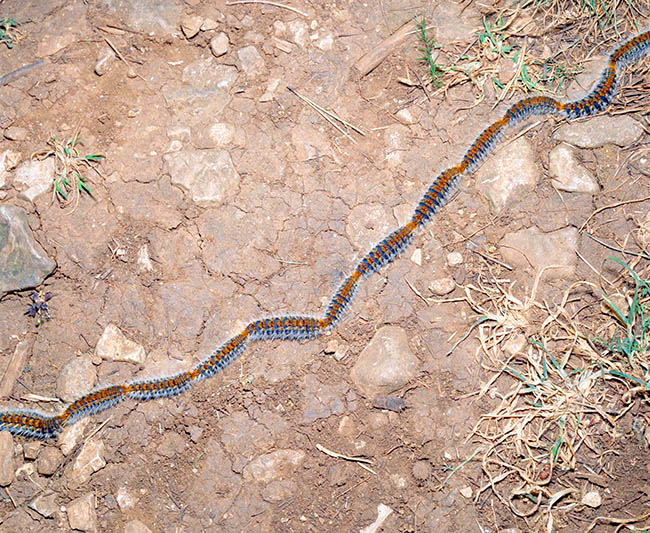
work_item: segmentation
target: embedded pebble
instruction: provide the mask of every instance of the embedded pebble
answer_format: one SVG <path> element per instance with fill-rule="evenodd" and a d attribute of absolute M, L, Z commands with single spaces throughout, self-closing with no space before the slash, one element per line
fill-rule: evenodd
<path fill-rule="evenodd" d="M 101 76 L 108 72 L 111 68 L 116 59 L 116 55 L 112 48 L 107 45 L 100 50 L 99 55 L 94 68 L 95 73 L 99 76 Z"/>
<path fill-rule="evenodd" d="M 333 46 L 334 38 L 331 33 L 327 33 L 327 34 L 321 37 L 315 34 L 316 39 L 312 39 L 314 42 L 314 46 L 318 48 L 323 51 L 327 51 L 331 50 Z"/>
<path fill-rule="evenodd" d="M 14 180 L 14 184 L 24 185 L 27 188 L 19 194 L 32 203 L 38 196 L 49 191 L 53 184 L 55 168 L 55 160 L 52 156 L 42 160 L 30 160 L 23 163 L 16 169 Z"/>
<path fill-rule="evenodd" d="M 451 278 L 445 277 L 437 280 L 433 280 L 429 286 L 430 290 L 437 296 L 444 296 L 454 291 L 456 284 L 455 280 Z"/>
<path fill-rule="evenodd" d="M 125 524 L 124 533 L 152 533 L 150 529 L 146 525 L 140 521 L 136 519 L 137 520 L 132 520 Z"/>
<path fill-rule="evenodd" d="M 289 36 L 292 42 L 296 44 L 301 47 L 305 47 L 308 42 L 308 28 L 306 24 L 302 21 L 298 20 L 290 21 L 287 27 Z"/>
<path fill-rule="evenodd" d="M 533 144 L 522 136 L 511 143 L 492 154 L 476 172 L 478 189 L 490 200 L 495 213 L 499 213 L 517 197 L 521 197 L 535 188 L 538 178 L 542 172 L 536 160 Z"/>
<path fill-rule="evenodd" d="M 552 138 L 557 141 L 562 141 L 581 148 L 598 148 L 610 143 L 623 147 L 632 145 L 643 135 L 644 129 L 639 122 L 627 115 L 619 116 L 597 116 L 582 122 L 572 122 L 561 126 L 553 133 Z"/>
<path fill-rule="evenodd" d="M 243 473 L 244 480 L 249 481 L 253 480 L 264 483 L 268 483 L 274 480 L 283 479 L 291 476 L 291 472 L 302 464 L 306 456 L 305 452 L 301 450 L 281 449 L 257 457 L 245 466 Z"/>
<path fill-rule="evenodd" d="M 415 462 L 412 468 L 412 473 L 414 478 L 420 481 L 424 481 L 429 478 L 432 472 L 432 468 L 430 462 L 425 460 L 422 460 Z"/>
<path fill-rule="evenodd" d="M 89 532 L 97 531 L 97 518 L 95 508 L 95 495 L 91 492 L 70 502 L 66 507 L 69 525 L 71 529 Z"/>
<path fill-rule="evenodd" d="M 134 492 L 123 486 L 118 489 L 115 498 L 120 509 L 120 510 L 124 511 L 134 507 L 138 500 L 138 499 Z"/>
<path fill-rule="evenodd" d="M 0 431 L 0 486 L 8 486 L 13 482 L 15 473 L 14 444 L 12 435 L 6 430 L 4 431 Z"/>
<path fill-rule="evenodd" d="M 472 497 L 473 493 L 472 489 L 469 485 L 458 490 L 463 497 L 469 499 Z"/>
<path fill-rule="evenodd" d="M 569 146 L 565 144 L 560 144 L 549 152 L 549 172 L 554 179 L 552 181 L 553 185 L 560 190 L 571 192 L 578 192 L 595 193 L 599 191 L 599 186 L 594 176 L 584 166 L 580 165 L 577 159 L 575 151 Z"/>
<path fill-rule="evenodd" d="M 382 394 L 389 394 L 403 386 L 416 375 L 419 367 L 419 360 L 411 351 L 406 333 L 402 328 L 394 326 L 384 326 L 377 331 L 369 343 L 359 356 L 351 372 L 351 377 L 355 384 L 370 397 Z"/>
<path fill-rule="evenodd" d="M 448 265 L 453 266 L 457 266 L 463 263 L 463 257 L 461 253 L 459 252 L 450 252 L 447 256 L 447 261 Z"/>
<path fill-rule="evenodd" d="M 50 493 L 48 494 L 42 494 L 36 497 L 33 501 L 29 503 L 29 507 L 45 518 L 51 518 L 59 509 L 59 508 L 56 502 L 57 493 Z"/>
<path fill-rule="evenodd" d="M 66 402 L 70 402 L 80 395 L 88 392 L 92 390 L 96 383 L 96 370 L 90 359 L 86 357 L 77 357 L 66 364 L 62 369 L 57 380 L 57 396 Z"/>
<path fill-rule="evenodd" d="M 588 506 L 592 508 L 596 508 L 600 506 L 602 502 L 601 497 L 598 491 L 592 491 L 585 494 L 582 499 L 581 503 Z"/>
<path fill-rule="evenodd" d="M 23 448 L 23 454 L 25 459 L 33 460 L 37 458 L 41 447 L 42 443 L 38 441 L 30 441 L 24 443 Z"/>
<path fill-rule="evenodd" d="M 194 15 L 182 17 L 181 24 L 181 29 L 186 38 L 190 39 L 197 35 L 199 32 L 203 23 L 202 17 Z"/>
<path fill-rule="evenodd" d="M 422 252 L 421 248 L 416 248 L 411 256 L 410 260 L 419 266 L 423 265 L 422 264 Z"/>
<path fill-rule="evenodd" d="M 55 473 L 62 462 L 64 457 L 59 448 L 52 446 L 46 446 L 41 452 L 36 462 L 36 467 L 39 474 L 49 476 Z"/>
<path fill-rule="evenodd" d="M 242 69 L 247 76 L 251 77 L 255 77 L 259 75 L 263 72 L 265 66 L 265 62 L 255 46 L 251 45 L 237 50 L 237 53 Z"/>
<path fill-rule="evenodd" d="M 24 128 L 16 126 L 11 126 L 4 131 L 4 135 L 8 140 L 17 141 L 24 141 L 27 137 L 27 130 Z"/>
<path fill-rule="evenodd" d="M 559 268 L 550 268 L 544 271 L 545 279 L 569 279 L 574 276 L 577 262 L 576 250 L 578 241 L 578 230 L 574 227 L 569 227 L 548 233 L 542 233 L 536 226 L 519 231 L 506 234 L 500 243 L 499 249 L 504 261 L 515 267 L 526 269 L 532 265 L 536 272 L 547 266 L 559 266 Z"/>
<path fill-rule="evenodd" d="M 104 359 L 115 361 L 131 362 L 139 364 L 143 364 L 146 358 L 146 354 L 144 348 L 134 341 L 127 339 L 119 329 L 113 324 L 109 324 L 105 329 L 97 343 L 95 349 L 95 354 Z"/>
<path fill-rule="evenodd" d="M 230 44 L 228 36 L 223 32 L 218 32 L 210 41 L 210 49 L 212 53 L 215 57 L 220 57 L 226 54 L 229 50 Z"/>
<path fill-rule="evenodd" d="M 72 466 L 70 474 L 73 481 L 80 485 L 85 483 L 90 480 L 91 474 L 98 471 L 106 466 L 106 462 L 104 458 L 104 441 L 91 439 L 84 444 L 78 456 Z"/>

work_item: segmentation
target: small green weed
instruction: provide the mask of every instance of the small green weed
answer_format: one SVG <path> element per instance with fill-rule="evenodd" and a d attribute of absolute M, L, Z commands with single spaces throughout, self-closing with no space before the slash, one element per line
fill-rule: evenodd
<path fill-rule="evenodd" d="M 12 49 L 15 42 L 17 42 L 17 29 L 18 24 L 16 20 L 12 18 L 0 18 L 0 43 L 4 43 L 9 49 Z"/>
<path fill-rule="evenodd" d="M 417 23 L 417 36 L 421 44 L 419 50 L 423 55 L 418 60 L 427 66 L 429 75 L 434 88 L 441 87 L 442 67 L 437 64 L 433 56 L 434 51 L 440 47 L 436 45 L 433 37 L 430 38 L 427 33 L 426 18 L 423 16 Z"/>
<path fill-rule="evenodd" d="M 77 205 L 80 195 L 84 193 L 93 196 L 89 184 L 89 177 L 85 174 L 90 168 L 98 173 L 97 165 L 105 156 L 100 153 L 81 155 L 78 147 L 84 143 L 79 134 L 78 128 L 70 139 L 63 141 L 54 136 L 47 142 L 48 148 L 35 153 L 31 157 L 42 160 L 54 155 L 56 162 L 53 195 L 60 205 L 64 207 L 74 202 L 75 206 Z"/>

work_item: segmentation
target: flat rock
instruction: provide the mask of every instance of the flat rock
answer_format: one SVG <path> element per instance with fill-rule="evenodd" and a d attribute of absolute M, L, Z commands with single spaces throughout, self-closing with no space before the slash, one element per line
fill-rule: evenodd
<path fill-rule="evenodd" d="M 28 223 L 27 213 L 20 207 L 5 204 L 0 206 L 0 293 L 25 289 L 37 286 L 53 271 L 56 265 L 46 254 L 40 245 L 34 239 Z"/>
<path fill-rule="evenodd" d="M 96 472 L 106 466 L 106 462 L 104 458 L 104 441 L 91 439 L 84 444 L 79 454 L 73 464 L 69 472 L 69 479 L 77 486 L 81 485 L 89 481 L 92 473 Z"/>
<path fill-rule="evenodd" d="M 124 533 L 151 533 L 151 530 L 142 522 L 136 519 L 131 521 L 127 522 L 124 528 Z"/>
<path fill-rule="evenodd" d="M 16 126 L 11 126 L 4 131 L 4 136 L 8 139 L 14 141 L 24 141 L 27 137 L 27 130 L 24 128 Z"/>
<path fill-rule="evenodd" d="M 251 45 L 252 46 L 247 46 L 238 50 L 237 53 L 242 69 L 247 76 L 253 78 L 258 76 L 263 73 L 265 66 L 265 62 L 256 47 Z"/>
<path fill-rule="evenodd" d="M 33 501 L 29 503 L 29 507 L 45 518 L 51 518 L 59 509 L 56 500 L 57 494 L 50 492 L 51 493 L 42 494 L 36 497 Z"/>
<path fill-rule="evenodd" d="M 95 368 L 89 358 L 85 357 L 77 357 L 66 364 L 61 371 L 57 380 L 57 393 L 58 397 L 67 402 L 71 402 L 79 396 L 92 390 L 95 385 L 97 377 Z"/>
<path fill-rule="evenodd" d="M 477 171 L 477 185 L 480 191 L 484 193 L 491 202 L 494 212 L 499 213 L 515 198 L 533 190 L 541 173 L 540 169 L 535 159 L 535 153 L 532 145 L 527 139 L 520 137 L 491 156 Z"/>
<path fill-rule="evenodd" d="M 222 150 L 183 150 L 178 152 L 164 155 L 164 159 L 168 166 L 172 183 L 180 186 L 188 192 L 193 200 L 198 203 L 217 202 L 223 202 L 226 198 L 230 198 L 237 192 L 240 181 L 240 176 L 234 167 L 229 152 Z"/>
<path fill-rule="evenodd" d="M 608 144 L 612 144 L 623 147 L 632 145 L 643 135 L 644 130 L 641 124 L 630 116 L 623 115 L 619 116 L 597 116 L 581 122 L 573 122 L 560 126 L 553 134 L 553 140 L 562 141 L 581 148 L 597 148 Z"/>
<path fill-rule="evenodd" d="M 40 453 L 36 463 L 37 472 L 42 475 L 49 476 L 55 473 L 62 462 L 64 457 L 59 448 L 52 446 L 46 446 Z"/>
<path fill-rule="evenodd" d="M 52 156 L 42 160 L 28 160 L 21 164 L 16 170 L 14 178 L 14 185 L 18 184 L 26 188 L 21 192 L 21 196 L 32 202 L 39 196 L 50 191 L 53 185 L 55 168 L 55 160 Z"/>
<path fill-rule="evenodd" d="M 409 348 L 407 334 L 402 328 L 394 326 L 386 326 L 379 329 L 366 347 L 359 356 L 351 372 L 351 377 L 355 384 L 370 397 L 389 394 L 400 388 L 416 375 L 419 367 L 419 361 Z"/>
<path fill-rule="evenodd" d="M 95 496 L 92 492 L 70 502 L 66 507 L 69 525 L 71 529 L 87 532 L 93 532 L 97 531 L 97 520 L 96 511 Z"/>
<path fill-rule="evenodd" d="M 183 11 L 183 3 L 179 0 L 102 0 L 102 7 L 107 13 L 115 16 L 122 21 L 133 31 L 146 33 L 152 36 L 161 37 L 171 36 L 177 31 Z"/>
<path fill-rule="evenodd" d="M 594 194 L 599 191 L 599 186 L 594 176 L 583 166 L 578 161 L 574 149 L 568 145 L 564 144 L 560 144 L 549 152 L 549 171 L 553 178 L 552 182 L 557 189 L 569 192 L 585 192 Z"/>
<path fill-rule="evenodd" d="M 245 481 L 255 481 L 263 483 L 268 483 L 275 480 L 290 478 L 293 471 L 302 464 L 306 456 L 305 452 L 301 450 L 285 449 L 281 449 L 257 457 L 244 468 L 243 475 Z"/>
<path fill-rule="evenodd" d="M 7 431 L 0 431 L 0 486 L 8 486 L 13 482 L 15 473 L 14 444 L 12 435 Z"/>
<path fill-rule="evenodd" d="M 543 234 L 536 226 L 519 231 L 506 234 L 500 244 L 499 248 L 504 261 L 514 267 L 527 269 L 532 265 L 536 272 L 547 266 L 558 266 L 558 268 L 550 268 L 543 273 L 547 279 L 570 279 L 574 276 L 577 262 L 576 250 L 578 241 L 578 232 L 576 228 L 570 227 Z"/>
<path fill-rule="evenodd" d="M 126 338 L 120 330 L 113 324 L 109 324 L 105 329 L 97 343 L 95 349 L 95 354 L 104 359 L 115 361 L 131 362 L 143 365 L 147 356 L 144 349 L 140 344 Z"/>
<path fill-rule="evenodd" d="M 57 439 L 57 443 L 64 456 L 68 456 L 75 448 L 82 438 L 85 428 L 90 422 L 90 418 L 83 418 L 74 424 L 65 428 L 59 435 Z"/>

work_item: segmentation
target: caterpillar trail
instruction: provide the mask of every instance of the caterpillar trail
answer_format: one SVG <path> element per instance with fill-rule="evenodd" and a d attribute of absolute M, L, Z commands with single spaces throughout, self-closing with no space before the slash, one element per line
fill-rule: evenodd
<path fill-rule="evenodd" d="M 624 67 L 639 60 L 650 53 L 650 30 L 623 42 L 610 54 L 608 63 L 598 81 L 587 95 L 580 99 L 564 103 L 550 97 L 542 96 L 526 98 L 511 106 L 502 117 L 483 131 L 470 146 L 459 164 L 444 171 L 435 179 L 417 206 L 410 222 L 390 234 L 365 255 L 332 297 L 322 318 L 291 315 L 265 318 L 251 322 L 243 331 L 222 345 L 207 358 L 189 370 L 172 376 L 105 387 L 82 396 L 71 403 L 59 414 L 49 414 L 28 410 L 12 410 L 0 411 L 0 430 L 8 430 L 13 434 L 38 439 L 54 438 L 65 427 L 86 416 L 103 411 L 129 398 L 141 401 L 175 396 L 185 391 L 197 382 L 214 376 L 239 356 L 250 342 L 276 339 L 285 340 L 312 339 L 335 327 L 354 297 L 361 281 L 395 259 L 408 247 L 417 231 L 423 228 L 448 200 L 462 176 L 472 173 L 494 149 L 507 129 L 534 115 L 555 115 L 571 119 L 592 115 L 605 109 L 610 105 L 616 92 L 618 79 Z"/>

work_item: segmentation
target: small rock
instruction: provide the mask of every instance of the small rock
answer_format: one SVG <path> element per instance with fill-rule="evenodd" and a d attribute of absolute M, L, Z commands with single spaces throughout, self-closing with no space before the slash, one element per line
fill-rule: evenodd
<path fill-rule="evenodd" d="M 522 353 L 524 349 L 528 343 L 526 336 L 520 333 L 510 336 L 503 346 L 503 352 L 509 355 L 513 356 L 519 353 Z"/>
<path fill-rule="evenodd" d="M 24 128 L 15 126 L 11 126 L 5 130 L 4 135 L 8 140 L 17 141 L 24 141 L 27 137 L 27 130 Z"/>
<path fill-rule="evenodd" d="M 449 266 L 457 266 L 462 264 L 463 262 L 463 257 L 461 253 L 459 252 L 450 252 L 447 256 L 447 262 Z"/>
<path fill-rule="evenodd" d="M 4 487 L 9 485 L 13 482 L 15 473 L 14 444 L 12 434 L 5 430 L 6 431 L 0 431 L 0 486 Z"/>
<path fill-rule="evenodd" d="M 0 190 L 6 187 L 8 182 L 9 172 L 15 168 L 20 162 L 22 158 L 22 153 L 8 149 L 0 153 Z"/>
<path fill-rule="evenodd" d="M 416 264 L 416 265 L 421 266 L 422 264 L 422 252 L 421 248 L 416 248 L 411 256 L 410 260 Z"/>
<path fill-rule="evenodd" d="M 215 30 L 218 26 L 219 22 L 215 20 L 210 18 L 205 18 L 201 26 L 201 31 L 211 31 Z"/>
<path fill-rule="evenodd" d="M 432 472 L 432 468 L 429 462 L 425 460 L 421 460 L 416 462 L 413 466 L 412 471 L 413 476 L 416 480 L 423 481 L 429 478 Z"/>
<path fill-rule="evenodd" d="M 401 123 L 407 125 L 411 125 L 417 123 L 417 119 L 413 117 L 412 113 L 408 108 L 404 108 L 397 112 L 396 116 Z"/>
<path fill-rule="evenodd" d="M 149 252 L 148 246 L 149 245 L 145 244 L 139 248 L 137 254 L 137 263 L 141 269 L 145 271 L 152 272 L 154 269 Z"/>
<path fill-rule="evenodd" d="M 543 276 L 547 279 L 570 279 L 574 276 L 577 262 L 576 252 L 578 240 L 578 233 L 576 227 L 569 227 L 549 233 L 542 233 L 536 226 L 519 231 L 506 234 L 500 244 L 500 252 L 504 260 L 514 267 L 518 267 L 523 269 L 528 268 L 532 265 L 536 272 L 547 266 L 560 267 L 546 269 Z"/>
<path fill-rule="evenodd" d="M 281 449 L 257 457 L 244 467 L 243 476 L 246 481 L 254 480 L 263 483 L 268 483 L 274 480 L 283 479 L 291 476 L 291 472 L 302 464 L 306 456 L 305 452 L 301 450 Z"/>
<path fill-rule="evenodd" d="M 478 187 L 488 198 L 491 202 L 495 212 L 499 213 L 514 200 L 515 195 L 521 196 L 533 190 L 542 172 L 536 160 L 534 148 L 526 138 L 520 137 L 498 151 L 492 156 L 478 169 L 476 174 Z"/>
<path fill-rule="evenodd" d="M 58 397 L 67 402 L 71 402 L 80 395 L 91 391 L 95 385 L 96 381 L 96 370 L 90 359 L 86 357 L 77 357 L 66 364 L 61 371 L 57 380 L 57 393 Z"/>
<path fill-rule="evenodd" d="M 565 144 L 560 144 L 549 152 L 549 172 L 554 179 L 552 181 L 555 187 L 561 190 L 569 192 L 580 192 L 595 193 L 599 191 L 599 187 L 593 175 L 583 166 L 578 163 L 575 152 L 572 148 Z"/>
<path fill-rule="evenodd" d="M 45 518 L 49 518 L 53 516 L 59 509 L 59 508 L 56 502 L 57 493 L 51 493 L 47 494 L 43 494 L 36 497 L 33 501 L 29 503 L 29 507 L 38 513 Z"/>
<path fill-rule="evenodd" d="M 288 25 L 288 29 L 289 35 L 292 41 L 293 42 L 301 47 L 305 47 L 308 42 L 308 28 L 306 24 L 302 21 L 298 20 L 293 20 Z"/>
<path fill-rule="evenodd" d="M 131 520 L 126 524 L 124 529 L 124 533 L 151 533 L 151 531 L 145 524 L 138 520 Z"/>
<path fill-rule="evenodd" d="M 90 418 L 83 418 L 74 424 L 63 429 L 57 440 L 58 445 L 64 455 L 67 456 L 73 451 L 82 438 L 85 428 L 90 422 Z"/>
<path fill-rule="evenodd" d="M 93 492 L 76 499 L 69 503 L 66 507 L 69 525 L 71 529 L 89 532 L 97 531 L 97 518 L 95 508 L 95 496 Z"/>
<path fill-rule="evenodd" d="M 94 70 L 97 75 L 101 76 L 108 72 L 111 68 L 116 59 L 116 55 L 112 48 L 107 46 L 101 48 L 95 66 Z"/>
<path fill-rule="evenodd" d="M 644 129 L 635 119 L 625 115 L 618 116 L 598 116 L 582 122 L 573 122 L 563 125 L 554 132 L 552 136 L 554 140 L 561 141 L 583 148 L 597 148 L 609 144 L 614 144 L 622 147 L 631 145 L 643 135 Z"/>
<path fill-rule="evenodd" d="M 585 494 L 581 500 L 582 504 L 583 504 L 592 508 L 596 508 L 600 506 L 602 502 L 601 497 L 598 491 L 592 491 Z"/>
<path fill-rule="evenodd" d="M 38 456 L 41 445 L 41 442 L 37 441 L 32 441 L 24 443 L 23 448 L 23 454 L 25 459 L 33 460 L 37 458 Z"/>
<path fill-rule="evenodd" d="M 203 23 L 202 17 L 194 15 L 182 17 L 181 24 L 181 29 L 186 38 L 190 39 L 197 35 L 199 32 Z"/>
<path fill-rule="evenodd" d="M 386 326 L 379 329 L 366 347 L 359 356 L 351 372 L 351 377 L 355 384 L 371 397 L 381 394 L 389 394 L 403 386 L 416 375 L 420 362 L 410 349 L 406 332 L 401 328 L 394 326 Z"/>
<path fill-rule="evenodd" d="M 228 36 L 223 32 L 218 32 L 210 41 L 210 49 L 212 53 L 215 57 L 219 57 L 225 55 L 229 50 L 230 45 Z"/>
<path fill-rule="evenodd" d="M 314 41 L 314 45 L 318 48 L 323 51 L 328 51 L 332 49 L 334 40 L 333 36 L 330 32 L 322 37 L 318 38 Z"/>
<path fill-rule="evenodd" d="M 83 484 L 90 480 L 91 474 L 103 468 L 106 464 L 104 457 L 104 442 L 101 440 L 95 440 L 93 439 L 86 442 L 83 446 L 78 456 L 72 466 L 70 474 L 73 481 L 79 485 Z"/>
<path fill-rule="evenodd" d="M 263 72 L 265 66 L 265 62 L 255 46 L 251 45 L 240 49 L 237 53 L 242 69 L 247 76 L 251 77 L 255 77 L 259 75 Z"/>
<path fill-rule="evenodd" d="M 62 462 L 64 457 L 59 448 L 52 446 L 46 446 L 41 452 L 36 462 L 36 465 L 38 473 L 47 476 L 53 475 L 57 470 L 59 466 Z"/>
<path fill-rule="evenodd" d="M 23 163 L 15 170 L 14 183 L 24 185 L 28 188 L 22 192 L 20 195 L 32 203 L 39 195 L 48 192 L 51 188 L 54 180 L 55 164 L 55 160 L 52 156 L 42 160 L 30 160 Z"/>
<path fill-rule="evenodd" d="M 383 524 L 386 519 L 393 511 L 391 508 L 383 504 L 379 504 L 377 508 L 378 512 L 377 519 L 373 523 L 362 529 L 360 529 L 359 533 L 378 533 L 381 529 Z"/>
<path fill-rule="evenodd" d="M 96 344 L 95 353 L 103 359 L 114 361 L 133 362 L 141 365 L 145 362 L 146 356 L 144 348 L 137 343 L 126 338 L 118 328 L 113 324 L 109 324 Z"/>
<path fill-rule="evenodd" d="M 437 280 L 433 280 L 429 286 L 430 290 L 437 296 L 444 296 L 454 291 L 456 286 L 456 282 L 451 278 L 446 277 Z"/>
<path fill-rule="evenodd" d="M 471 487 L 467 486 L 462 488 L 459 491 L 462 496 L 468 499 L 472 498 L 473 492 Z"/>
<path fill-rule="evenodd" d="M 116 497 L 115 497 L 120 510 L 125 511 L 131 508 L 133 508 L 138 501 L 138 499 L 134 492 L 129 490 L 125 487 L 120 487 L 117 492 Z"/>

